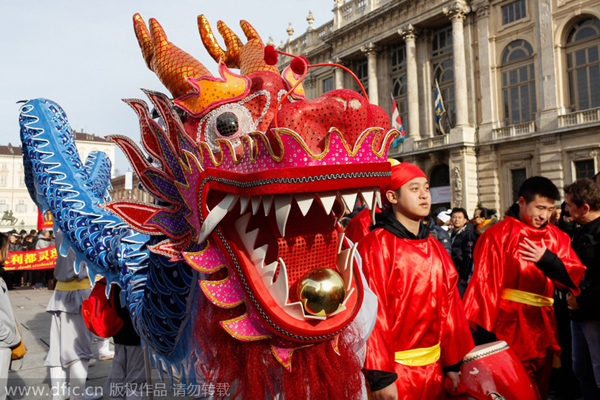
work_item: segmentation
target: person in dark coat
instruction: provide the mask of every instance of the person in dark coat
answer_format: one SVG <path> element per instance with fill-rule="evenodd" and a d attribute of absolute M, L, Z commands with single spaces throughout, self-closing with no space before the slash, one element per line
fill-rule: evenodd
<path fill-rule="evenodd" d="M 574 234 L 571 243 L 574 251 L 586 267 L 585 275 L 579 286 L 581 292 L 576 296 L 571 293 L 567 294 L 568 307 L 571 313 L 571 319 L 573 370 L 580 382 L 584 400 L 600 398 L 600 266 L 600 187 L 588 178 L 583 178 L 564 188 L 566 208 L 573 220 L 582 225 Z"/>
<path fill-rule="evenodd" d="M 496 210 L 480 207 L 475 210 L 472 222 L 473 222 L 475 234 L 476 238 L 478 238 L 489 228 L 498 222 L 496 215 Z"/>
<path fill-rule="evenodd" d="M 433 219 L 434 218 L 429 217 L 424 219 L 423 220 L 429 230 L 430 235 L 442 243 L 442 244 L 450 256 L 452 255 L 451 244 L 451 240 L 449 235 L 443 227 L 438 225 Z"/>
<path fill-rule="evenodd" d="M 467 211 L 463 208 L 453 208 L 451 216 L 453 227 L 453 231 L 451 232 L 452 250 L 451 258 L 459 275 L 459 279 L 458 286 L 461 297 L 464 295 L 473 266 L 473 252 L 475 245 L 476 239 L 473 226 L 469 221 Z"/>

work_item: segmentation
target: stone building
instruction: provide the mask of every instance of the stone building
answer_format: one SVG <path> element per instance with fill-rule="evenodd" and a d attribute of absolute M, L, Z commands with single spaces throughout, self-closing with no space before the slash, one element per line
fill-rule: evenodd
<path fill-rule="evenodd" d="M 333 20 L 319 27 L 313 27 L 314 16 L 309 14 L 307 31 L 293 39 L 293 27 L 288 28 L 289 40 L 279 46 L 286 52 L 306 56 L 312 64 L 334 62 L 352 69 L 368 91 L 370 102 L 381 105 L 391 116 L 393 95 L 398 107 L 408 138 L 390 152 L 390 157 L 417 163 L 430 178 L 435 209 L 439 205 L 466 207 L 470 214 L 479 202 L 485 207 L 498 209 L 500 214 L 516 200 L 516 190 L 527 177 L 541 175 L 548 177 L 560 188 L 579 177 L 594 175 L 600 168 L 600 3 L 596 0 L 451 0 L 336 0 L 333 5 Z M 311 68 L 304 82 L 307 98 L 313 98 L 335 88 L 359 88 L 353 78 L 340 68 Z M 438 122 L 435 115 L 436 81 L 446 110 Z M 283 58 L 281 68 L 290 60 Z"/>
<path fill-rule="evenodd" d="M 152 204 L 155 198 L 142 188 L 139 178 L 135 172 L 126 172 L 125 174 L 114 178 L 111 181 L 112 188 L 111 195 L 111 200 L 124 199 L 130 199 Z"/>
<path fill-rule="evenodd" d="M 9 142 L 6 146 L 0 145 L 0 230 L 23 229 L 29 230 L 37 229 L 38 215 L 38 208 L 31 199 L 25 183 L 23 161 L 21 147 L 12 146 Z M 111 141 L 88 133 L 74 131 L 76 145 L 82 161 L 86 159 L 91 151 L 102 151 L 106 153 L 112 162 L 114 172 L 115 150 L 116 145 Z M 2 220 L 5 213 L 17 219 L 16 221 Z"/>

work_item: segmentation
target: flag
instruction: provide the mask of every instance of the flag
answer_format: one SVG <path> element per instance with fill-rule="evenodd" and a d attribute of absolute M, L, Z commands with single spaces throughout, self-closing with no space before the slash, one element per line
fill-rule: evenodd
<path fill-rule="evenodd" d="M 52 215 L 49 210 L 45 211 L 43 214 L 39 208 L 38 210 L 38 230 L 47 229 L 53 229 L 53 222 Z"/>
<path fill-rule="evenodd" d="M 437 80 L 435 82 L 435 98 L 434 102 L 435 118 L 435 123 L 439 134 L 445 134 L 442 122 L 442 116 L 446 111 L 444 106 L 442 97 Z"/>
<path fill-rule="evenodd" d="M 392 124 L 392 128 L 396 129 L 400 132 L 400 136 L 397 136 L 391 144 L 391 148 L 393 148 L 400 144 L 405 138 L 405 134 L 402 122 L 400 117 L 398 108 L 392 93 Z"/>

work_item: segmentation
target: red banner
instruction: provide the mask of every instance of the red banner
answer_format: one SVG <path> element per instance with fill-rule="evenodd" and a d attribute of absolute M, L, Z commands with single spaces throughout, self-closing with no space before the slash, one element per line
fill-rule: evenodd
<path fill-rule="evenodd" d="M 53 225 L 52 214 L 48 211 L 47 211 L 42 214 L 38 208 L 38 230 L 47 229 L 53 229 Z"/>
<path fill-rule="evenodd" d="M 10 252 L 9 256 L 5 263 L 4 268 L 5 271 L 35 270 L 42 269 L 54 269 L 57 257 L 57 251 L 54 245 L 43 249 L 28 251 Z"/>

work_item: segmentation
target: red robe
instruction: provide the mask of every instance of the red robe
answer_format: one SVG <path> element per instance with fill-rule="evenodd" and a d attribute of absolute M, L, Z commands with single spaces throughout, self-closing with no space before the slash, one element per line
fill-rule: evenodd
<path fill-rule="evenodd" d="M 353 243 L 357 243 L 363 238 L 370 232 L 370 226 L 372 222 L 370 215 L 370 210 L 366 207 L 356 214 L 350 221 L 346 227 L 344 232 L 346 237 L 350 239 Z M 378 207 L 375 212 L 382 212 Z"/>
<path fill-rule="evenodd" d="M 548 250 L 557 255 L 563 263 L 573 283 L 578 286 L 584 275 L 585 269 L 571 247 L 569 237 L 550 223 L 540 229 L 532 227 L 512 217 L 507 217 L 490 228 L 478 239 L 474 253 L 475 268 L 464 298 L 465 311 L 468 319 L 495 334 L 498 339 L 506 341 L 521 361 L 546 358 L 547 349 L 552 349 L 558 356 L 560 349 L 557 339 L 556 324 L 553 307 L 541 307 L 529 305 L 501 298 L 502 290 L 506 288 L 519 290 L 552 298 L 554 293 L 554 283 L 532 262 L 523 260 L 522 256 L 518 251 L 525 236 L 539 246 L 543 240 Z M 568 289 L 560 283 L 556 282 L 559 287 Z M 571 290 L 577 295 L 579 289 Z"/>
<path fill-rule="evenodd" d="M 448 254 L 441 243 L 431 236 L 426 239 L 402 239 L 383 229 L 376 229 L 359 242 L 358 250 L 363 260 L 363 271 L 370 287 L 378 297 L 378 312 L 376 324 L 367 344 L 366 369 L 398 373 L 396 383 L 400 399 L 425 400 L 444 398 L 442 367 L 457 364 L 474 346 L 456 285 L 459 278 Z M 441 358 L 436 362 L 423 366 L 407 366 L 394 362 L 395 352 L 435 346 L 438 342 L 441 347 Z"/>

